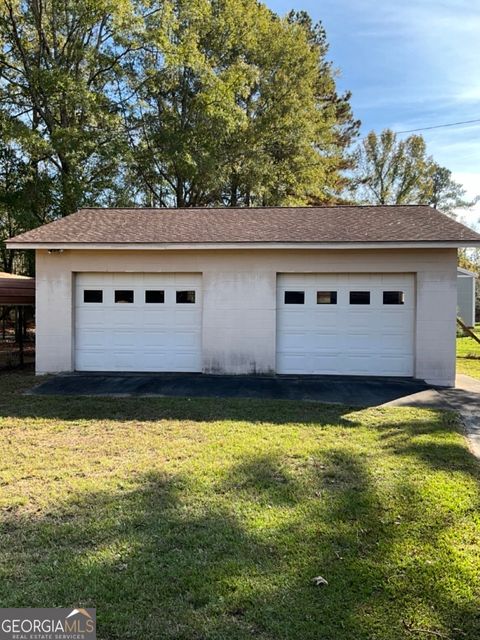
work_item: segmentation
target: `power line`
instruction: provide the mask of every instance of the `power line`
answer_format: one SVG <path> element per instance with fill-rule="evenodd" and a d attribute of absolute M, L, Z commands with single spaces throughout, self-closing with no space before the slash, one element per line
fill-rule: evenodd
<path fill-rule="evenodd" d="M 407 130 L 399 131 L 394 132 L 398 134 L 410 133 L 429 130 L 448 127 L 463 125 L 468 124 L 480 123 L 480 118 L 471 120 L 448 123 L 433 126 L 423 127 Z"/>

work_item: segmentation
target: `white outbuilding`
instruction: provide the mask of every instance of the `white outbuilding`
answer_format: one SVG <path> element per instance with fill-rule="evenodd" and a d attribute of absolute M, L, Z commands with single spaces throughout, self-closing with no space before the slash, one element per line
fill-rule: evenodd
<path fill-rule="evenodd" d="M 480 246 L 480 234 L 427 206 L 339 206 L 335 207 L 305 207 L 166 209 L 86 209 L 9 240 L 9 249 L 36 249 L 36 368 L 38 373 L 74 371 L 145 372 L 179 371 L 221 374 L 398 376 L 419 378 L 436 385 L 453 385 L 455 377 L 455 324 L 457 308 L 457 247 Z"/>
<path fill-rule="evenodd" d="M 457 300 L 458 314 L 467 327 L 475 327 L 476 288 L 476 282 L 477 274 L 459 267 L 457 270 Z"/>

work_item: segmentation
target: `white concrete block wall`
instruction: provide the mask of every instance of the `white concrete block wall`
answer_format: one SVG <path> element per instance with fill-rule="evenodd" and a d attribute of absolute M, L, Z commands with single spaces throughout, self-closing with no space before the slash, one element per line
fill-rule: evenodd
<path fill-rule="evenodd" d="M 456 271 L 452 268 L 446 272 L 419 271 L 417 275 L 416 342 L 416 356 L 415 377 L 427 380 L 430 384 L 443 385 L 450 385 L 454 383 L 455 377 L 456 343 L 456 304 L 457 300 L 456 277 Z"/>
<path fill-rule="evenodd" d="M 104 251 L 72 250 L 50 254 L 46 251 L 37 251 L 37 373 L 74 370 L 72 283 L 77 272 L 193 272 L 202 274 L 203 300 L 202 334 L 203 368 L 205 372 L 244 374 L 249 373 L 271 373 L 275 371 L 276 281 L 278 273 L 416 273 L 417 289 L 415 376 L 440 385 L 453 385 L 455 368 L 456 265 L 456 251 L 452 249 L 393 250 L 174 250 Z"/>
<path fill-rule="evenodd" d="M 70 371 L 74 369 L 73 356 L 73 291 L 72 287 L 73 275 L 71 271 L 49 260 L 42 259 L 37 253 L 36 282 L 36 369 L 38 373 L 65 371 Z"/>
<path fill-rule="evenodd" d="M 203 361 L 204 371 L 208 373 L 222 373 L 226 371 L 233 374 L 252 373 L 274 373 L 275 351 L 275 342 L 276 274 L 269 271 L 253 271 L 249 270 L 223 271 L 216 270 L 203 272 L 203 292 L 204 298 L 203 321 Z"/>

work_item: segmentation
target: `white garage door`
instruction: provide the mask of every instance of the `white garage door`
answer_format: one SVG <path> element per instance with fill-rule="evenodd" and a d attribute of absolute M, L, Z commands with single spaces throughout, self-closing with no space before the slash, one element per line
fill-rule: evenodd
<path fill-rule="evenodd" d="M 277 295 L 277 372 L 285 374 L 322 374 L 408 376 L 413 376 L 415 300 L 414 275 L 408 274 L 280 274 L 278 278 Z"/>
<path fill-rule="evenodd" d="M 76 275 L 75 316 L 75 368 L 79 371 L 201 371 L 201 274 L 169 274 L 81 273 Z"/>

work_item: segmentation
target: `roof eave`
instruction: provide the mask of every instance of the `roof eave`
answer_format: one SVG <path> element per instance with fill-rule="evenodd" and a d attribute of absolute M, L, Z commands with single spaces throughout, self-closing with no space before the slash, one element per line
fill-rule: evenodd
<path fill-rule="evenodd" d="M 382 249 L 412 248 L 419 249 L 462 248 L 480 247 L 480 238 L 479 240 L 437 241 L 384 241 L 340 242 L 235 242 L 221 243 L 217 242 L 207 243 L 101 243 L 73 242 L 16 242 L 12 240 L 6 242 L 7 249 L 61 250 L 196 250 L 255 249 Z"/>

